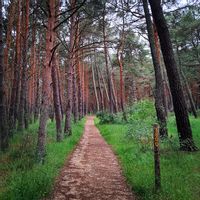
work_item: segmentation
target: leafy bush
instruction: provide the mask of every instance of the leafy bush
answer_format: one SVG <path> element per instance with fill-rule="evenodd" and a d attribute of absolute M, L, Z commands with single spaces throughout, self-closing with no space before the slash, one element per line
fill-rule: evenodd
<path fill-rule="evenodd" d="M 113 114 L 106 112 L 99 112 L 95 115 L 100 119 L 100 124 L 113 123 L 114 122 L 114 118 Z"/>
<path fill-rule="evenodd" d="M 152 140 L 152 126 L 155 121 L 156 121 L 156 117 L 154 105 L 152 101 L 147 100 L 143 100 L 139 102 L 138 102 L 128 109 L 128 116 L 127 114 L 128 120 L 128 129 L 126 135 L 129 138 L 134 138 L 134 140 L 141 143 L 142 144 L 142 148 L 145 148 Z"/>
<path fill-rule="evenodd" d="M 131 121 L 140 120 L 144 120 L 153 119 L 155 120 L 156 115 L 154 106 L 154 102 L 149 100 L 142 100 L 134 104 L 130 107 L 127 109 L 127 113 L 128 121 L 133 122 Z"/>

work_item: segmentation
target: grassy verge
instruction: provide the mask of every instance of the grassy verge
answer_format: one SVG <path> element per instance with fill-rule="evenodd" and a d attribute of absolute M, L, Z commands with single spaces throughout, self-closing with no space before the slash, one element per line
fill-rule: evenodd
<path fill-rule="evenodd" d="M 179 146 L 174 117 L 169 118 L 168 126 L 170 135 L 170 139 L 162 142 L 161 147 L 161 167 L 162 187 L 162 191 L 158 193 L 155 193 L 154 188 L 154 164 L 152 146 L 152 141 L 147 140 L 144 138 L 129 137 L 128 130 L 129 124 L 100 124 L 98 119 L 94 120 L 101 133 L 105 139 L 113 148 L 113 149 L 118 156 L 124 173 L 129 183 L 138 197 L 145 200 L 197 200 L 200 196 L 200 152 L 190 153 L 178 151 Z M 198 147 L 200 147 L 200 119 L 195 119 L 191 117 L 191 122 L 195 141 Z M 137 126 L 137 132 L 140 131 Z M 143 130 L 141 126 L 141 130 Z"/>
<path fill-rule="evenodd" d="M 84 125 L 85 119 L 73 125 L 73 133 L 70 137 L 63 140 L 62 142 L 58 143 L 55 140 L 56 136 L 55 123 L 49 122 L 47 129 L 48 134 L 47 139 L 47 152 L 46 161 L 44 165 L 37 165 L 35 157 L 35 150 L 37 139 L 38 123 L 30 125 L 29 129 L 22 134 L 22 133 L 15 134 L 11 142 L 11 145 L 8 152 L 0 155 L 0 174 L 2 174 L 0 181 L 0 200 L 37 200 L 42 198 L 46 196 L 51 191 L 54 181 L 65 161 L 67 156 L 68 156 L 78 142 L 83 132 Z"/>

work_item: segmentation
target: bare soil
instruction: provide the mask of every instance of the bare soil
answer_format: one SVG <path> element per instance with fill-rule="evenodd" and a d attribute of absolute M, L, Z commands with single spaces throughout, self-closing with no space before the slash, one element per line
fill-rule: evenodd
<path fill-rule="evenodd" d="M 62 170 L 60 175 L 55 185 L 53 193 L 50 199 L 55 200 L 134 200 L 135 198 L 131 190 L 128 186 L 122 173 L 120 166 L 116 157 L 110 147 L 105 141 L 94 124 L 94 117 L 87 117 L 87 119 L 83 136 L 79 144 Z"/>

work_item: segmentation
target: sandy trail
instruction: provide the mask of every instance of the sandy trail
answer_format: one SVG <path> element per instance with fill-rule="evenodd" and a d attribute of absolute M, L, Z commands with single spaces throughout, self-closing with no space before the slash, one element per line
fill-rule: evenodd
<path fill-rule="evenodd" d="M 79 144 L 75 150 L 72 154 L 69 160 L 65 166 L 64 166 L 59 179 L 56 182 L 52 197 L 49 199 L 58 200 L 123 200 L 131 200 L 136 199 L 127 185 L 116 157 L 109 146 L 100 134 L 98 129 L 94 126 L 94 117 L 87 117 L 87 119 L 83 136 Z"/>

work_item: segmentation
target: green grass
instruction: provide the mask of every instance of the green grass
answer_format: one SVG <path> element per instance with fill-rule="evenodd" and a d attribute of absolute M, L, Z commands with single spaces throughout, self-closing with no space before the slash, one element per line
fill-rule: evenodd
<path fill-rule="evenodd" d="M 36 148 L 35 150 L 37 139 L 38 123 L 30 125 L 29 129 L 23 133 L 18 133 L 12 138 L 11 143 L 9 150 L 5 153 L 0 155 L 0 172 L 2 175 L 0 178 L 0 200 L 37 200 L 42 198 L 49 194 L 52 188 L 55 179 L 63 165 L 67 157 L 73 149 L 80 139 L 83 132 L 84 125 L 85 119 L 72 126 L 73 134 L 58 144 L 55 140 L 56 136 L 55 123 L 49 122 L 47 129 L 48 134 L 47 141 L 47 154 L 44 165 L 37 164 L 35 156 Z"/>
<path fill-rule="evenodd" d="M 114 151 L 118 156 L 125 176 L 130 185 L 132 186 L 133 190 L 140 199 L 149 200 L 195 200 L 200 199 L 200 152 L 190 153 L 178 151 L 179 147 L 175 123 L 174 117 L 170 116 L 168 126 L 170 137 L 167 141 L 163 141 L 161 145 L 161 172 L 162 190 L 158 193 L 155 192 L 154 187 L 154 164 L 152 142 L 144 138 L 129 137 L 128 130 L 129 124 L 100 124 L 98 119 L 94 120 L 101 133 L 105 139 L 112 147 Z M 200 148 L 200 119 L 195 119 L 191 116 L 191 122 L 196 145 Z"/>

